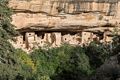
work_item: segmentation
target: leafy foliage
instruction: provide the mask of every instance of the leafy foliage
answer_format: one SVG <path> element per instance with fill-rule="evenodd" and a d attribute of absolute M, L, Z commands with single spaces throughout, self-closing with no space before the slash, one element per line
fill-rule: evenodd
<path fill-rule="evenodd" d="M 7 6 L 8 2 L 8 0 L 0 0 L 0 74 L 0 80 L 87 80 L 92 76 L 90 75 L 96 74 L 95 78 L 97 78 L 94 80 L 103 80 L 106 76 L 109 77 L 107 76 L 111 77 L 108 79 L 115 80 L 116 78 L 116 74 L 117 72 L 117 77 L 120 75 L 119 70 L 120 69 L 119 67 L 120 59 L 117 55 L 117 59 L 116 57 L 112 58 L 113 60 L 114 65 L 116 65 L 115 68 L 112 64 L 113 67 L 111 67 L 111 61 L 112 61 L 110 57 L 119 53 L 120 51 L 120 38 L 117 36 L 115 36 L 115 37 L 112 44 L 105 45 L 105 44 L 96 43 L 92 42 L 90 45 L 81 47 L 80 46 L 76 47 L 75 47 L 68 45 L 64 45 L 60 47 L 51 49 L 47 48 L 49 50 L 39 49 L 35 50 L 29 55 L 25 52 L 19 49 L 14 49 L 13 47 L 8 41 L 11 37 L 17 35 L 17 32 L 13 29 L 14 26 L 10 24 L 11 20 L 10 15 L 12 14 L 12 10 Z M 108 63 L 104 63 L 107 59 L 108 59 Z M 115 74 L 115 78 L 113 78 L 114 76 Z M 109 59 L 107 58 L 110 58 L 110 61 Z"/>
<path fill-rule="evenodd" d="M 108 57 L 109 59 L 110 52 L 109 51 L 109 47 L 107 45 L 101 44 L 97 44 L 93 42 L 91 43 L 90 44 L 90 45 L 85 47 L 85 52 L 88 56 L 90 60 L 90 63 L 93 69 L 94 67 L 95 69 L 101 66 Z"/>
<path fill-rule="evenodd" d="M 73 47 L 69 45 L 68 47 L 68 45 L 64 45 L 64 46 L 58 48 L 54 48 L 47 50 L 43 50 L 39 49 L 34 51 L 31 56 L 37 68 L 37 73 L 36 73 L 38 77 L 38 78 L 43 76 L 50 76 L 48 77 L 54 80 L 66 80 L 68 75 L 69 77 L 69 79 L 71 75 L 71 79 L 76 80 L 80 77 L 75 76 L 81 74 L 83 74 L 84 76 L 88 76 L 92 72 L 91 68 L 89 64 L 89 60 L 85 53 L 84 54 L 84 50 L 80 47 Z M 67 76 L 62 77 L 64 76 L 62 75 L 67 75 Z M 40 79 L 36 79 L 38 80 Z"/>
<path fill-rule="evenodd" d="M 14 29 L 13 27 L 15 27 L 9 22 L 11 22 L 11 18 L 10 17 L 12 13 L 12 10 L 9 8 L 8 8 L 7 4 L 8 6 L 8 0 L 0 0 L 0 30 L 1 34 L 0 37 L 3 38 L 7 39 L 10 38 L 10 37 L 18 34 Z"/>
<path fill-rule="evenodd" d="M 19 75 L 17 76 L 21 76 L 20 79 L 21 80 L 21 78 L 29 80 L 32 79 L 32 74 L 35 74 L 33 73 L 37 70 L 36 69 L 32 60 L 28 54 L 20 49 L 18 49 L 15 51 L 17 56 L 17 60 L 19 61 L 20 70 L 19 71 Z"/>
<path fill-rule="evenodd" d="M 14 80 L 17 75 L 18 75 L 19 71 L 20 67 L 19 69 L 20 65 L 19 67 L 19 62 L 15 53 L 16 53 L 14 48 L 12 46 L 8 41 L 8 39 L 12 36 L 16 35 L 16 31 L 15 31 L 10 23 L 11 19 L 10 20 L 11 11 L 7 6 L 8 0 L 0 0 L 0 74 L 1 72 L 0 76 L 0 80 Z"/>
<path fill-rule="evenodd" d="M 15 56 L 15 52 L 14 48 L 10 45 L 11 44 L 6 41 L 2 39 L 0 39 L 0 42 L 2 42 L 0 45 L 0 73 L 3 73 L 1 74 L 0 75 L 0 80 L 14 80 L 14 76 L 16 76 L 18 72 L 19 67 L 18 69 L 17 57 Z"/>

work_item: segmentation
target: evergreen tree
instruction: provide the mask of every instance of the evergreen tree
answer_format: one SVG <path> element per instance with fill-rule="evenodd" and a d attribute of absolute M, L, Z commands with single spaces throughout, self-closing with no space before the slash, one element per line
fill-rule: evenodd
<path fill-rule="evenodd" d="M 17 57 L 15 53 L 16 53 L 14 48 L 12 46 L 8 41 L 8 39 L 9 39 L 13 36 L 15 36 L 17 32 L 15 31 L 12 24 L 10 24 L 11 20 L 10 16 L 11 14 L 12 13 L 10 8 L 8 8 L 8 0 L 0 0 L 0 80 L 14 80 L 17 75 L 18 75 L 20 67 L 19 64 L 19 60 L 18 62 Z"/>

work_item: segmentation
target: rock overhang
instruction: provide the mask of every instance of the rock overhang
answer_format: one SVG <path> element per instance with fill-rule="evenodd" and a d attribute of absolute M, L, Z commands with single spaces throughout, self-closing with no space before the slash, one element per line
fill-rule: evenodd
<path fill-rule="evenodd" d="M 115 22 L 118 20 L 111 21 L 110 19 L 104 20 L 100 20 L 98 19 L 102 16 L 103 17 L 107 15 L 102 13 L 104 13 L 104 9 L 102 12 L 101 10 L 95 11 L 94 7 L 97 5 L 103 5 L 107 7 L 105 8 L 107 11 L 109 5 L 112 4 L 117 4 L 119 0 L 63 0 L 65 1 L 59 0 L 31 0 L 27 1 L 23 0 L 22 1 L 14 0 L 10 0 L 9 5 L 14 11 L 14 13 L 12 17 L 13 21 L 12 23 L 17 27 L 16 29 L 20 30 L 29 28 L 29 27 L 37 29 L 37 27 L 38 27 L 39 30 L 41 26 L 41 29 L 54 29 L 58 28 L 65 29 L 62 27 L 68 28 L 68 29 L 72 27 L 78 29 L 78 25 L 81 30 L 81 27 L 86 28 L 86 26 L 91 28 L 92 25 L 92 27 L 97 26 L 104 26 L 108 24 L 116 26 Z M 89 12 L 90 11 L 83 5 L 84 7 L 80 10 L 84 9 L 82 12 L 82 14 L 76 13 L 74 14 L 74 10 L 72 10 L 73 12 L 72 14 L 65 12 L 58 13 L 56 8 L 59 7 L 64 7 L 66 10 L 67 8 L 66 6 L 70 7 L 67 9 L 69 10 L 73 9 L 78 10 L 74 8 L 76 8 L 76 5 L 80 7 L 79 8 L 81 7 L 78 2 L 89 2 L 85 5 L 87 6 L 91 6 L 94 8 L 90 9 L 93 12 Z M 34 8 L 29 6 L 33 4 Z M 84 11 L 85 10 L 88 11 L 87 13 L 84 13 Z M 98 3 L 105 3 L 103 4 L 98 4 Z M 94 4 L 93 2 L 97 3 L 97 4 Z M 90 5 L 88 4 L 90 1 Z M 69 3 L 71 5 L 68 5 Z M 46 10 L 49 9 L 49 11 Z M 109 18 L 109 16 L 106 17 Z M 35 26 L 38 25 L 40 25 L 39 26 Z M 36 16 L 39 15 L 41 16 Z M 68 4 L 66 4 L 67 2 Z M 78 11 L 80 11 L 79 9 Z M 91 3 L 92 2 L 92 5 Z M 106 3 L 108 4 L 105 4 Z M 21 4 L 23 5 L 20 5 Z M 38 6 L 35 6 L 36 5 Z M 36 9 L 38 10 L 35 10 Z M 56 14 L 53 14 L 54 13 Z M 113 17 L 114 19 L 114 16 Z M 84 8 L 85 7 L 85 9 Z"/>
<path fill-rule="evenodd" d="M 84 43 L 89 43 L 89 42 L 94 40 L 94 38 L 103 42 L 108 41 L 106 42 L 111 42 L 112 40 L 111 36 L 113 36 L 112 31 L 113 33 L 114 28 L 117 28 L 119 31 L 120 19 L 119 15 L 120 11 L 120 8 L 119 10 L 120 5 L 119 0 L 33 0 L 27 1 L 23 0 L 17 1 L 19 0 L 10 0 L 9 5 L 12 9 L 13 9 L 14 13 L 11 17 L 12 17 L 12 24 L 16 26 L 16 28 L 15 29 L 20 32 L 20 35 L 16 37 L 15 38 L 17 42 L 12 42 L 15 47 L 17 48 L 21 48 L 26 51 L 28 52 L 32 50 L 32 48 L 42 46 L 47 42 L 51 43 L 51 46 L 57 47 L 61 45 L 59 44 L 66 42 L 71 44 L 80 45 Z"/>

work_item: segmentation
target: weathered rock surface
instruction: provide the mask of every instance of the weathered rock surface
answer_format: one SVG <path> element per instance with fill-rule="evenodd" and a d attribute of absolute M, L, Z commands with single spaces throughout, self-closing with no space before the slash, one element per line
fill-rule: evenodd
<path fill-rule="evenodd" d="M 118 15 L 120 12 L 119 8 L 120 9 L 119 5 L 120 5 L 118 0 L 108 0 L 100 1 L 102 2 L 95 0 L 97 1 L 91 0 L 86 1 L 80 0 L 18 0 L 10 0 L 9 5 L 13 10 L 14 8 L 15 13 L 12 17 L 13 21 L 11 23 L 18 27 L 16 27 L 16 28 L 23 31 L 30 30 L 56 30 L 60 29 L 75 30 L 82 30 L 86 28 L 99 27 L 109 27 L 118 26 L 118 25 L 120 21 Z"/>
<path fill-rule="evenodd" d="M 61 44 L 66 43 L 70 44 L 75 45 L 89 44 L 92 41 L 97 40 L 101 42 L 112 42 L 112 37 L 111 35 L 115 28 L 117 29 L 117 32 L 120 28 L 120 1 L 118 0 L 10 0 L 9 3 L 9 7 L 10 7 L 14 10 L 14 14 L 10 17 L 12 17 L 12 24 L 16 26 L 16 30 L 20 31 L 20 36 L 15 37 L 16 41 L 11 43 L 17 48 L 21 48 L 26 51 L 27 49 L 27 52 L 30 51 L 35 48 L 42 47 L 49 44 L 50 46 L 55 47 L 59 47 Z"/>

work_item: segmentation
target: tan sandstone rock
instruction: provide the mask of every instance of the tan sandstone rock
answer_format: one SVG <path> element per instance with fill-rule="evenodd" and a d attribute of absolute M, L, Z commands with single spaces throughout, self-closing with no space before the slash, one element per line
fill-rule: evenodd
<path fill-rule="evenodd" d="M 97 34 L 99 33 L 103 34 L 102 37 L 108 42 L 110 42 L 112 38 L 106 34 L 105 36 L 104 33 L 107 31 L 105 30 L 109 31 L 110 36 L 114 30 L 115 27 L 119 28 L 120 24 L 120 1 L 118 0 L 72 0 L 74 1 L 68 0 L 10 0 L 9 3 L 9 7 L 13 9 L 14 10 L 14 14 L 10 17 L 12 17 L 12 24 L 16 26 L 16 30 L 18 30 L 19 31 L 21 35 L 17 37 L 16 37 L 18 41 L 17 40 L 17 45 L 21 46 L 21 47 L 26 50 L 29 49 L 31 50 L 32 48 L 40 46 L 41 47 L 45 45 L 46 43 L 50 43 L 50 45 L 54 47 L 57 46 L 61 45 L 63 43 L 67 43 L 76 45 L 80 45 L 82 43 L 89 43 L 89 42 L 94 40 L 95 39 L 100 40 L 103 42 L 105 40 L 101 40 L 101 35 Z M 78 35 L 79 33 L 79 37 Z"/>

